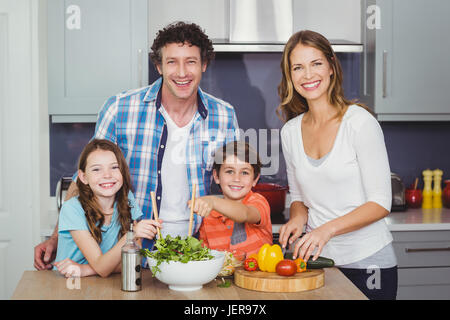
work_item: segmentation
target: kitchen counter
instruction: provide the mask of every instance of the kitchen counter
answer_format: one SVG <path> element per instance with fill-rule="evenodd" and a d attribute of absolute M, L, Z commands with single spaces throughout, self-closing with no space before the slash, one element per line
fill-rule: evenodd
<path fill-rule="evenodd" d="M 228 288 L 219 288 L 214 280 L 207 284 L 200 290 L 188 292 L 182 292 L 170 290 L 167 285 L 152 277 L 150 270 L 145 269 L 142 276 L 143 280 L 142 290 L 138 292 L 125 292 L 121 290 L 121 274 L 114 274 L 107 278 L 103 278 L 96 276 L 82 278 L 77 280 L 64 278 L 56 271 L 25 271 L 12 296 L 12 300 L 32 300 L 36 299 L 51 300 L 142 300 L 150 299 L 155 300 L 351 300 L 367 300 L 366 296 L 356 287 L 336 268 L 325 268 L 325 286 L 314 290 L 295 293 L 271 293 L 254 291 L 240 288 L 233 284 Z"/>
<path fill-rule="evenodd" d="M 450 230 L 450 208 L 432 209 L 425 209 L 419 208 L 417 209 L 409 209 L 403 212 L 391 212 L 385 219 L 386 222 L 390 231 L 423 231 L 446 230 Z"/>
<path fill-rule="evenodd" d="M 445 230 L 450 230 L 450 208 L 432 209 L 425 209 L 419 208 L 417 209 L 411 209 L 401 212 L 391 212 L 385 219 L 386 222 L 390 231 L 422 231 Z M 273 233 L 278 233 L 282 223 L 276 221 L 272 226 Z M 287 221 L 289 214 L 287 208 L 284 213 L 283 213 Z"/>

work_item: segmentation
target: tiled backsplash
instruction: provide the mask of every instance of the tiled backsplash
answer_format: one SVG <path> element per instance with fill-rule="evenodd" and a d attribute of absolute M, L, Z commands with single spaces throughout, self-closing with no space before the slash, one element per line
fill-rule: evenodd
<path fill-rule="evenodd" d="M 82 150 L 92 137 L 95 129 L 95 123 L 50 123 L 50 195 L 55 196 L 56 185 L 59 179 L 64 176 L 72 176 L 77 169 L 77 164 L 79 156 Z"/>
<path fill-rule="evenodd" d="M 282 123 L 274 113 L 278 103 L 277 87 L 281 78 L 280 67 L 281 53 L 217 53 L 216 57 L 203 76 L 201 86 L 203 90 L 229 102 L 235 107 L 240 127 L 245 131 L 251 128 L 258 129 L 281 129 Z M 420 179 L 422 170 L 428 168 L 432 169 L 439 168 L 444 171 L 444 178 L 450 178 L 450 148 L 445 146 L 445 141 L 450 141 L 450 122 L 426 122 L 420 123 L 392 122 L 382 124 L 392 172 L 399 174 L 404 180 L 405 184 L 410 184 L 417 175 Z M 51 123 L 50 128 L 50 192 L 54 197 L 57 180 L 63 176 L 70 176 L 75 172 L 79 154 L 84 146 L 94 134 L 95 123 Z M 348 99 L 357 99 L 359 90 L 359 75 L 360 53 L 338 53 L 344 73 L 344 89 Z M 273 181 L 287 185 L 284 160 L 279 145 L 276 141 L 273 147 L 281 154 L 277 173 L 269 176 L 262 177 L 263 181 Z M 150 68 L 150 83 L 159 76 L 151 65 Z"/>

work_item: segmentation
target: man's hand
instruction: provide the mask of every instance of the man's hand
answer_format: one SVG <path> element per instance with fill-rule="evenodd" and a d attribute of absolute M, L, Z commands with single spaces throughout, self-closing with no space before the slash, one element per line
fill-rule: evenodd
<path fill-rule="evenodd" d="M 35 246 L 34 251 L 34 267 L 38 270 L 46 270 L 54 268 L 51 263 L 55 260 L 56 256 L 57 247 L 58 239 L 58 221 L 51 237 L 47 240 Z M 76 183 L 72 181 L 67 191 L 64 201 L 68 200 L 72 197 L 78 194 L 78 189 Z"/>
<path fill-rule="evenodd" d="M 52 236 L 51 238 L 35 246 L 34 251 L 34 267 L 38 270 L 45 270 L 52 269 L 52 264 L 51 264 L 54 260 L 56 256 L 57 245 L 58 239 Z"/>

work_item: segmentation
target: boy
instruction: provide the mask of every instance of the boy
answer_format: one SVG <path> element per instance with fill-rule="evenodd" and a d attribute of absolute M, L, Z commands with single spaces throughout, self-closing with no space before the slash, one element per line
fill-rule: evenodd
<path fill-rule="evenodd" d="M 270 207 L 267 201 L 261 194 L 251 192 L 251 188 L 257 184 L 260 176 L 261 163 L 258 156 L 247 143 L 234 141 L 219 149 L 215 156 L 215 162 L 213 168 L 213 178 L 220 187 L 224 198 L 213 196 L 204 196 L 195 200 L 194 211 L 204 219 L 200 228 L 200 238 L 206 246 L 212 249 L 229 251 L 238 250 L 246 252 L 247 254 L 256 253 L 263 244 L 268 243 L 272 244 L 272 227 L 270 217 Z M 189 201 L 189 208 L 192 202 Z"/>

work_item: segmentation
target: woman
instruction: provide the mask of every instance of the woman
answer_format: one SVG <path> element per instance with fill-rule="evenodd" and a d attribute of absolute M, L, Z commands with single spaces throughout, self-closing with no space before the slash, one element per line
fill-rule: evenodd
<path fill-rule="evenodd" d="M 331 258 L 344 274 L 370 299 L 395 299 L 397 290 L 397 263 L 392 244 L 392 237 L 383 218 L 388 215 L 391 207 L 391 185 L 389 164 L 381 126 L 366 107 L 347 100 L 343 95 L 341 66 L 327 39 L 318 33 L 306 30 L 294 34 L 285 46 L 281 63 L 282 80 L 278 88 L 281 103 L 277 111 L 286 122 L 281 131 L 282 144 L 291 196 L 290 219 L 280 230 L 280 242 L 283 247 L 296 241 L 306 226 L 306 234 L 298 240 L 294 248 L 294 257 L 298 256 L 307 261 L 311 255 L 315 259 L 320 255 Z"/>

